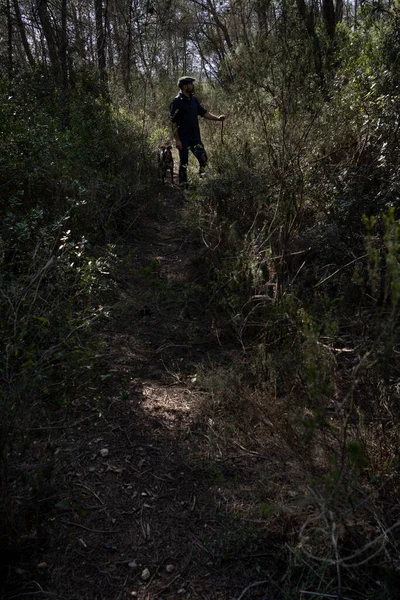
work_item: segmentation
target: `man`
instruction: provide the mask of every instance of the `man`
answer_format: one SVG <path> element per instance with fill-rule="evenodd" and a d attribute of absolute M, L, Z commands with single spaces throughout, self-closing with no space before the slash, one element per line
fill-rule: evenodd
<path fill-rule="evenodd" d="M 207 111 L 193 94 L 195 78 L 184 76 L 179 79 L 178 84 L 180 91 L 173 100 L 170 106 L 170 114 L 176 146 L 179 152 L 180 163 L 179 168 L 179 182 L 183 187 L 187 188 L 187 174 L 189 155 L 190 149 L 199 163 L 199 167 L 200 178 L 203 174 L 207 163 L 207 155 L 201 140 L 198 118 L 199 115 L 207 120 L 216 121 L 224 121 L 225 115 L 216 116 Z"/>

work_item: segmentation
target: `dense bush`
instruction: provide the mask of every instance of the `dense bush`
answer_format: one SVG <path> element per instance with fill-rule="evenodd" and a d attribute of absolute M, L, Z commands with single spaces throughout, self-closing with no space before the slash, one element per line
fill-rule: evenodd
<path fill-rule="evenodd" d="M 357 18 L 335 23 L 334 36 L 315 7 L 300 1 L 293 4 L 256 3 L 260 29 L 243 23 L 228 2 L 208 14 L 212 26 L 201 30 L 190 49 L 199 47 L 202 64 L 218 75 L 222 87 L 213 81 L 198 86 L 199 99 L 210 111 L 229 115 L 223 130 L 214 123 L 204 123 L 204 139 L 211 160 L 208 175 L 186 196 L 206 247 L 209 300 L 219 326 L 222 322 L 246 352 L 242 373 L 219 371 L 219 387 L 224 398 L 235 398 L 245 412 L 247 395 L 263 399 L 259 403 L 284 441 L 296 451 L 314 474 L 306 500 L 310 511 L 292 547 L 290 566 L 284 581 L 286 597 L 297 597 L 303 588 L 338 598 L 366 594 L 371 598 L 394 598 L 398 579 L 398 529 L 399 357 L 400 244 L 399 205 L 399 9 L 365 2 Z M 21 443 L 26 422 L 44 417 L 48 405 L 66 402 L 62 387 L 90 347 L 84 337 L 92 321 L 101 314 L 100 306 L 115 256 L 112 243 L 135 219 L 152 172 L 148 138 L 155 146 L 169 139 L 168 104 L 175 91 L 163 66 L 159 65 L 156 49 L 151 63 L 141 51 L 136 76 L 139 89 L 128 98 L 118 89 L 119 108 L 112 107 L 90 71 L 75 72 L 68 94 L 57 89 L 43 70 L 21 75 L 12 84 L 0 83 L 0 191 L 0 335 L 1 401 L 5 416 L 1 429 L 2 487 L 7 492 L 7 464 L 11 452 L 27 450 Z M 157 9 L 152 15 L 146 23 L 156 25 Z"/>
<path fill-rule="evenodd" d="M 94 320 L 101 315 L 112 284 L 110 272 L 116 260 L 113 240 L 123 235 L 134 221 L 146 200 L 148 184 L 153 172 L 150 153 L 134 120 L 107 105 L 96 92 L 88 76 L 70 91 L 66 121 L 66 106 L 43 74 L 39 72 L 15 79 L 12 91 L 4 81 L 0 86 L 0 176 L 1 194 L 0 217 L 0 400 L 2 417 L 0 426 L 1 496 L 6 499 L 10 482 L 7 469 L 10 458 L 18 453 L 21 464 L 25 453 L 30 451 L 31 436 L 26 435 L 26 428 L 45 423 L 65 402 L 69 386 L 79 374 L 80 365 L 92 352 L 87 334 Z M 15 506 L 10 498 L 3 506 L 2 524 L 15 520 Z"/>
<path fill-rule="evenodd" d="M 214 269 L 213 297 L 252 361 L 246 379 L 265 392 L 265 403 L 271 402 L 270 388 L 285 408 L 276 424 L 283 438 L 308 460 L 321 464 L 321 451 L 333 471 L 314 481 L 315 513 L 304 525 L 292 575 L 296 591 L 310 564 L 324 566 L 312 584 L 328 593 L 351 584 L 350 568 L 355 564 L 373 566 L 383 582 L 382 587 L 368 577 L 371 597 L 392 597 L 395 575 L 391 565 L 396 553 L 394 538 L 399 516 L 394 503 L 394 489 L 386 480 L 400 481 L 395 449 L 399 439 L 399 411 L 395 400 L 400 379 L 399 344 L 399 229 L 398 196 L 399 143 L 398 130 L 400 104 L 397 81 L 397 19 L 376 25 L 367 19 L 353 31 L 340 25 L 337 46 L 326 63 L 324 94 L 311 76 L 303 71 L 304 83 L 297 76 L 306 67 L 300 57 L 295 62 L 298 73 L 292 78 L 288 47 L 300 50 L 295 32 L 286 30 L 285 49 L 277 50 L 273 33 L 263 42 L 266 53 L 253 55 L 243 51 L 231 58 L 233 68 L 243 74 L 228 95 L 232 115 L 226 125 L 226 145 L 212 151 L 213 176 L 199 188 L 200 225 Z M 393 551 L 374 557 L 384 530 L 393 542 Z M 339 540 L 331 535 L 334 528 L 347 531 Z M 249 85 L 248 71 L 254 69 L 257 74 Z M 354 558 L 340 561 L 338 552 Z M 361 568 L 360 579 L 368 575 Z"/>

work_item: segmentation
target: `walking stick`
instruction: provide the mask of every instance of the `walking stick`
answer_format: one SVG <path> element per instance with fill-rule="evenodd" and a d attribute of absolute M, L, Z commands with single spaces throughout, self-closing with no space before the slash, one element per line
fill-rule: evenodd
<path fill-rule="evenodd" d="M 221 145 L 225 144 L 224 143 L 223 137 L 224 121 L 222 121 L 221 132 Z"/>

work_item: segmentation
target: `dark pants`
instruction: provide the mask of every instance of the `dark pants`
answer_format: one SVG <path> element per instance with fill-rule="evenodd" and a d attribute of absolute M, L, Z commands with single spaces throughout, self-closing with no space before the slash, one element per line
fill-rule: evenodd
<path fill-rule="evenodd" d="M 194 155 L 199 163 L 199 171 L 201 175 L 204 171 L 207 163 L 207 155 L 203 145 L 200 139 L 195 140 L 191 140 L 188 142 L 182 141 L 182 148 L 179 152 L 180 163 L 179 166 L 179 183 L 187 183 L 187 175 L 189 156 L 189 149 Z"/>

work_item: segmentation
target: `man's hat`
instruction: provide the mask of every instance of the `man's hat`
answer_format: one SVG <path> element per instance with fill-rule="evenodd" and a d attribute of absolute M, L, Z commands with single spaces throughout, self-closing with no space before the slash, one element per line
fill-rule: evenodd
<path fill-rule="evenodd" d="M 195 82 L 196 80 L 195 78 L 188 76 L 183 76 L 179 78 L 178 83 L 178 87 L 182 89 L 183 85 Z"/>

